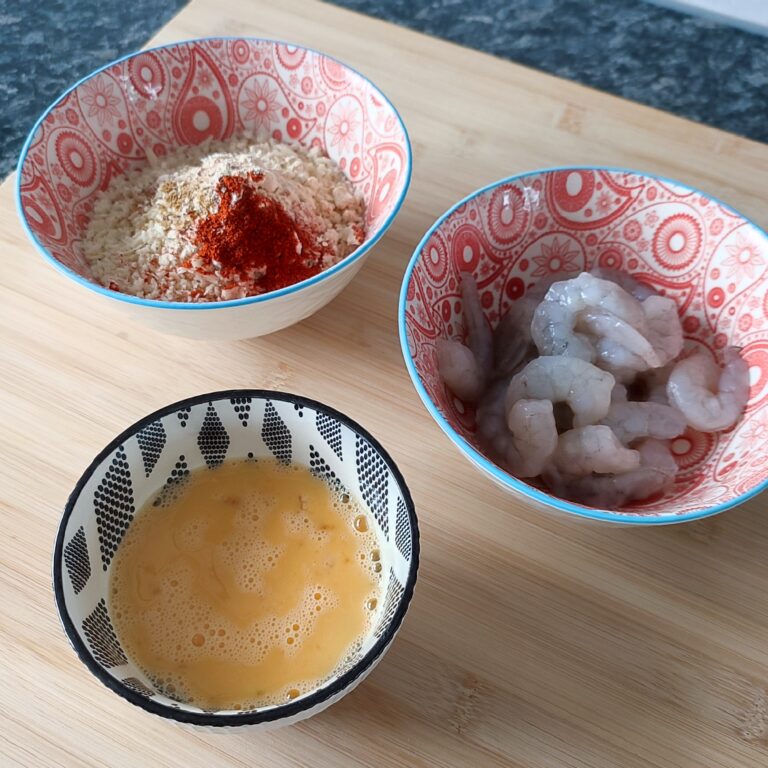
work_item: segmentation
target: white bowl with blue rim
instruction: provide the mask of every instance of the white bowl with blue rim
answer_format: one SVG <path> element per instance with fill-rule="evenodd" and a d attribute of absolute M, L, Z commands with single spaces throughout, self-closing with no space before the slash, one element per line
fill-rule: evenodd
<path fill-rule="evenodd" d="M 22 150 L 18 166 L 17 207 L 28 236 L 45 258 L 70 280 L 102 297 L 136 320 L 167 333 L 202 339 L 241 339 L 267 334 L 298 322 L 325 306 L 351 281 L 395 217 L 405 197 L 411 176 L 411 149 L 405 126 L 393 105 L 370 80 L 330 56 L 292 44 L 256 38 L 206 38 L 172 44 L 132 54 L 103 67 L 74 85 L 46 110 L 34 126 Z M 115 175 L 144 167 L 149 151 L 158 156 L 210 139 L 223 140 L 233 136 L 260 136 L 266 133 L 276 139 L 318 146 L 337 162 L 366 204 L 365 241 L 338 264 L 305 281 L 259 296 L 208 303 L 169 302 L 139 298 L 108 289 L 95 281 L 79 247 L 94 199 Z"/>
<path fill-rule="evenodd" d="M 357 686 L 379 663 L 399 631 L 414 592 L 419 560 L 419 532 L 415 510 L 406 482 L 387 452 L 365 429 L 331 407 L 291 394 L 261 390 L 235 390 L 201 395 L 169 405 L 132 425 L 102 450 L 80 478 L 67 503 L 56 538 L 53 567 L 55 599 L 63 627 L 81 662 L 107 687 L 131 703 L 151 713 L 189 725 L 221 727 L 259 726 L 263 728 L 294 723 L 322 711 Z M 162 488 L 174 485 L 193 470 L 217 467 L 223 460 L 262 458 L 300 464 L 352 495 L 366 508 L 381 551 L 384 596 L 368 634 L 331 680 L 293 700 L 248 711 L 210 711 L 172 699 L 160 692 L 122 649 L 110 618 L 109 581 L 115 552 L 138 510 Z"/>
<path fill-rule="evenodd" d="M 746 217 L 710 195 L 674 180 L 630 170 L 598 167 L 573 167 L 533 171 L 506 178 L 473 192 L 439 217 L 416 247 L 403 280 L 399 304 L 399 330 L 402 351 L 410 377 L 427 410 L 449 439 L 473 465 L 511 495 L 539 508 L 602 521 L 629 524 L 679 523 L 713 515 L 744 502 L 768 487 L 768 235 Z M 679 468 L 675 483 L 666 494 L 619 510 L 594 508 L 559 498 L 537 483 L 515 477 L 484 454 L 478 443 L 473 408 L 462 403 L 444 386 L 437 369 L 435 345 L 440 338 L 464 340 L 459 274 L 468 270 L 475 277 L 487 322 L 493 329 L 512 303 L 552 273 L 577 273 L 596 266 L 625 272 L 677 301 L 688 349 L 700 348 L 720 363 L 725 347 L 737 346 L 750 368 L 750 393 L 745 415 L 733 429 L 712 436 L 689 429 L 670 444 Z"/>

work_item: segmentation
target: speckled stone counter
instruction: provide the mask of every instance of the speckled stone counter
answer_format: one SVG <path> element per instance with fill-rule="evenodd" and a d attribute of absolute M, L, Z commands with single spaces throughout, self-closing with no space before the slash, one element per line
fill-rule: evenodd
<path fill-rule="evenodd" d="M 398 0 L 336 0 L 338 4 L 533 67 L 587 85 L 761 141 L 768 141 L 768 38 L 710 21 L 665 9 L 637 0 Z"/>
<path fill-rule="evenodd" d="M 24 140 L 38 117 L 64 90 L 95 69 L 144 45 L 150 37 L 186 4 L 185 0 L 0 0 L 0 98 L 3 104 L 0 119 L 0 178 L 4 177 L 15 165 Z"/>
<path fill-rule="evenodd" d="M 335 0 L 337 4 L 496 55 L 758 140 L 768 141 L 768 38 L 654 6 L 639 0 L 383 0 Z M 36 118 L 63 90 L 95 68 L 137 48 L 185 4 L 180 0 L 47 0 L 0 0 L 0 92 L 4 104 L 0 134 L 0 177 L 12 169 L 24 139 Z"/>

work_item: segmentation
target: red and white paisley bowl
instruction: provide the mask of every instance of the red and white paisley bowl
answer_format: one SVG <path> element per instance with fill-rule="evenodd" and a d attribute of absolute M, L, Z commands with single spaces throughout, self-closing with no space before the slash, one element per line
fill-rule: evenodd
<path fill-rule="evenodd" d="M 680 522 L 715 514 L 742 502 L 768 486 L 768 235 L 740 214 L 712 197 L 677 182 L 633 171 L 602 168 L 567 168 L 537 171 L 505 179 L 473 193 L 439 218 L 417 247 L 405 275 L 400 298 L 399 317 L 401 345 L 409 373 L 422 400 L 439 425 L 470 461 L 504 488 L 543 507 L 595 519 L 627 523 L 659 523 Z M 477 281 L 486 318 L 493 328 L 513 302 L 543 277 L 554 272 L 579 272 L 597 265 L 624 271 L 677 300 L 688 345 L 703 347 L 719 361 L 725 346 L 738 345 L 750 367 L 751 392 L 745 416 L 733 429 L 713 436 L 690 431 L 672 443 L 680 470 L 673 489 L 664 496 L 619 512 L 592 508 L 565 501 L 508 474 L 482 454 L 477 443 L 474 411 L 457 400 L 443 384 L 436 368 L 435 343 L 439 338 L 463 339 L 459 274 L 471 270 Z"/>
<path fill-rule="evenodd" d="M 281 42 L 248 38 L 210 38 L 177 43 L 132 54 L 100 69 L 72 87 L 45 112 L 30 133 L 20 157 L 17 184 L 18 211 L 33 243 L 50 262 L 68 277 L 121 305 L 137 319 L 170 333 L 212 339 L 253 337 L 278 330 L 311 315 L 335 297 L 360 269 L 371 248 L 391 224 L 405 197 L 411 174 L 411 151 L 406 129 L 393 105 L 368 79 L 336 60 L 316 51 Z M 266 132 L 275 139 L 320 146 L 341 168 L 366 201 L 366 241 L 339 264 L 308 280 L 262 296 L 203 304 L 145 300 L 109 290 L 95 283 L 79 246 L 96 196 L 117 176 L 146 164 L 148 151 L 160 156 L 211 137 L 220 140 L 239 135 L 261 136 Z"/>

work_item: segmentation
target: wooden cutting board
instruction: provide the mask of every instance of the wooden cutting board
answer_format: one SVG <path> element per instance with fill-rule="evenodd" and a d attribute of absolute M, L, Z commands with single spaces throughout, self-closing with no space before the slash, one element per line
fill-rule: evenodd
<path fill-rule="evenodd" d="M 58 275 L 33 251 L 16 219 L 12 177 L 0 187 L 0 388 L 0 764 L 35 766 L 373 766 L 519 766 L 527 768 L 755 767 L 768 764 L 768 500 L 765 496 L 716 518 L 677 527 L 644 530 L 608 527 L 546 516 L 508 498 L 462 459 L 424 410 L 405 372 L 396 335 L 396 303 L 402 272 L 416 242 L 441 211 L 470 191 L 507 174 L 558 164 L 616 164 L 664 174 L 705 189 L 767 226 L 768 147 L 639 106 L 481 54 L 310 0 L 286 3 L 233 0 L 195 0 L 155 38 L 154 43 L 215 34 L 271 36 L 322 49 L 368 74 L 398 106 L 412 136 L 415 158 L 412 190 L 398 219 L 361 273 L 339 299 L 304 323 L 265 339 L 222 344 L 178 340 L 126 325 L 109 305 Z M 364 685 L 318 718 L 271 734 L 189 732 L 129 706 L 91 677 L 69 647 L 56 618 L 50 582 L 52 544 L 65 498 L 92 457 L 121 429 L 159 406 L 196 393 L 240 386 L 285 389 L 327 402 L 370 428 L 397 460 L 414 494 L 423 530 L 423 563 L 412 608 L 390 653 Z"/>

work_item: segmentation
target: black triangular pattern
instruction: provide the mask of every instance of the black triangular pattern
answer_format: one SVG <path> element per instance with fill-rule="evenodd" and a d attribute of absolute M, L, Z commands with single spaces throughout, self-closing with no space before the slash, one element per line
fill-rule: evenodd
<path fill-rule="evenodd" d="M 408 515 L 406 505 L 402 497 L 399 497 L 397 503 L 395 531 L 395 543 L 397 548 L 406 560 L 410 561 L 412 550 L 412 544 L 411 529 Z"/>
<path fill-rule="evenodd" d="M 126 657 L 117 639 L 109 617 L 104 599 L 101 599 L 92 613 L 82 621 L 82 628 L 94 657 L 99 664 L 108 668 L 128 663 Z"/>
<path fill-rule="evenodd" d="M 355 667 L 359 661 L 362 648 L 362 642 L 359 641 L 354 643 L 352 647 L 348 650 L 346 657 L 337 668 L 335 673 L 337 677 L 339 677 Z"/>
<path fill-rule="evenodd" d="M 275 457 L 282 463 L 290 463 L 292 456 L 292 443 L 291 434 L 288 428 L 277 412 L 271 401 L 267 399 L 265 407 L 264 418 L 261 434 L 263 441 Z"/>
<path fill-rule="evenodd" d="M 317 412 L 316 417 L 316 426 L 320 434 L 328 444 L 340 460 L 343 460 L 342 447 L 341 424 L 335 419 L 321 412 Z"/>
<path fill-rule="evenodd" d="M 153 507 L 165 507 L 175 499 L 177 495 L 179 485 L 189 476 L 190 472 L 184 455 L 182 453 L 179 458 L 161 490 L 157 494 L 153 502 Z"/>
<path fill-rule="evenodd" d="M 387 628 L 392 620 L 404 592 L 404 588 L 395 577 L 394 572 L 390 570 L 389 582 L 384 600 L 384 606 L 374 634 L 377 638 L 381 636 Z"/>
<path fill-rule="evenodd" d="M 230 438 L 213 404 L 209 403 L 197 440 L 200 451 L 210 469 L 220 465 L 224 461 L 230 442 Z"/>
<path fill-rule="evenodd" d="M 94 493 L 94 504 L 103 568 L 106 570 L 134 515 L 135 510 L 130 470 L 125 453 L 124 446 L 120 445 L 111 461 L 110 465 Z"/>
<path fill-rule="evenodd" d="M 141 453 L 146 477 L 149 477 L 159 458 L 166 443 L 167 435 L 162 420 L 158 420 L 150 424 L 139 431 L 136 436 Z"/>
<path fill-rule="evenodd" d="M 63 550 L 63 557 L 69 577 L 76 595 L 80 593 L 87 583 L 91 574 L 91 568 L 84 529 L 82 525 Z"/>
<path fill-rule="evenodd" d="M 179 409 L 176 413 L 178 419 L 182 428 L 186 427 L 191 411 L 191 407 L 185 407 Z"/>
<path fill-rule="evenodd" d="M 356 440 L 356 464 L 360 489 L 364 500 L 378 522 L 387 541 L 389 541 L 388 514 L 388 469 L 384 461 L 365 439 L 357 435 Z"/>
<path fill-rule="evenodd" d="M 237 415 L 240 422 L 243 427 L 247 427 L 250 416 L 252 399 L 249 397 L 241 397 L 230 398 L 230 402 L 232 405 L 234 410 Z"/>
<path fill-rule="evenodd" d="M 152 697 L 155 695 L 155 691 L 154 691 L 137 678 L 133 677 L 129 677 L 122 680 L 122 683 L 127 687 L 137 693 L 148 697 Z"/>
<path fill-rule="evenodd" d="M 310 453 L 310 471 L 315 475 L 325 480 L 332 489 L 337 492 L 346 494 L 347 491 L 343 484 L 329 465 L 312 444 L 309 445 Z"/>

